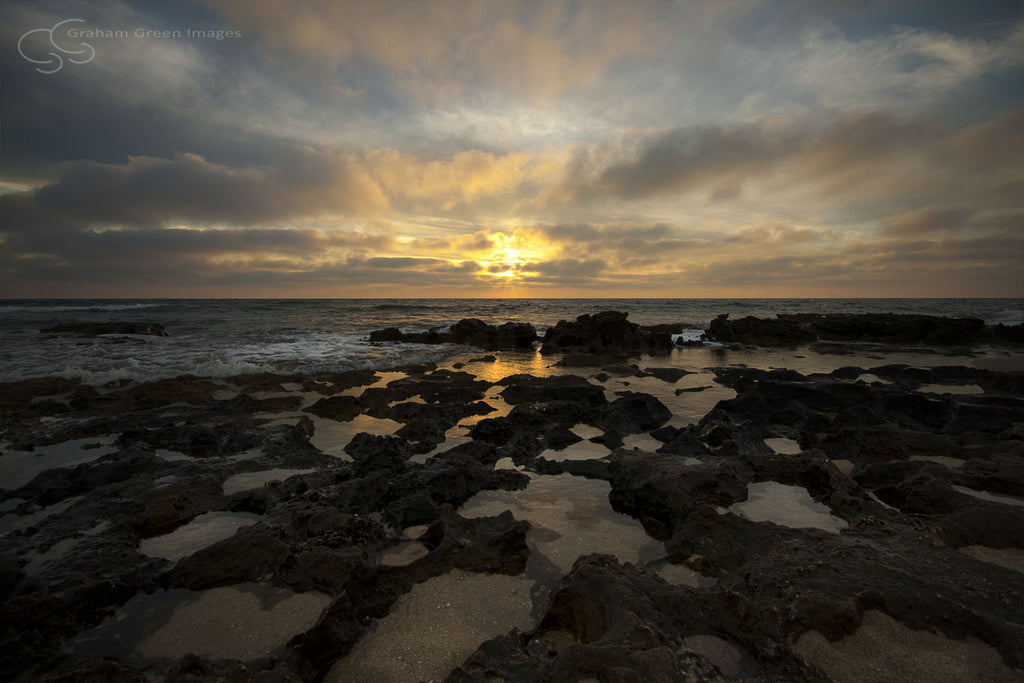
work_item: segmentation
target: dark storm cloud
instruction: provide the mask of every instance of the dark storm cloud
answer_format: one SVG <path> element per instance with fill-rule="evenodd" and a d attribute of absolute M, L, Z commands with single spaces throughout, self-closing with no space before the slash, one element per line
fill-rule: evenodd
<path fill-rule="evenodd" d="M 878 166 L 897 156 L 922 147 L 944 132 L 936 123 L 926 120 L 906 118 L 879 111 L 843 112 L 820 125 L 810 119 L 761 120 L 729 126 L 701 124 L 641 135 L 640 140 L 624 139 L 618 151 L 610 154 L 617 160 L 607 161 L 609 153 L 579 148 L 568 166 L 559 191 L 563 199 L 592 200 L 608 196 L 629 200 L 709 188 L 713 199 L 727 200 L 739 197 L 744 180 L 760 180 L 771 173 L 784 172 L 824 185 L 831 191 L 845 189 L 869 176 Z"/>
<path fill-rule="evenodd" d="M 170 160 L 135 156 L 125 166 L 84 161 L 65 165 L 57 181 L 32 191 L 0 196 L 0 214 L 8 231 L 55 231 L 108 226 L 152 228 L 183 221 L 195 225 L 223 224 L 240 225 L 263 224 L 286 218 L 313 215 L 324 211 L 341 212 L 370 210 L 375 197 L 373 184 L 343 160 L 306 148 L 293 148 L 273 166 L 233 168 L 212 163 L 196 155 L 186 154 Z"/>
<path fill-rule="evenodd" d="M 908 237 L 931 233 L 951 232 L 964 229 L 976 211 L 963 207 L 930 207 L 922 209 L 905 212 L 887 219 L 883 223 L 883 234 L 891 236 Z"/>
<path fill-rule="evenodd" d="M 790 155 L 796 142 L 791 133 L 781 135 L 767 131 L 763 126 L 751 125 L 728 128 L 712 125 L 700 125 L 668 131 L 644 142 L 633 159 L 612 165 L 601 172 L 595 184 L 595 189 L 610 192 L 625 199 L 633 199 L 670 191 L 686 190 L 724 175 L 755 172 L 766 165 Z"/>

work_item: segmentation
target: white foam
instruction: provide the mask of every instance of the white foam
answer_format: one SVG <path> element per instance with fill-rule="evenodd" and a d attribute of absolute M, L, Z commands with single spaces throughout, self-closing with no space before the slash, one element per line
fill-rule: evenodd
<path fill-rule="evenodd" d="M 0 345 L 0 383 L 44 376 L 78 379 L 89 385 L 100 386 L 125 380 L 150 381 L 190 374 L 205 377 L 225 377 L 251 373 L 332 372 L 356 369 L 386 369 L 413 363 L 439 362 L 461 351 L 464 347 L 452 345 L 401 344 L 371 344 L 359 333 L 302 332 L 287 338 L 234 340 L 192 335 L 161 337 L 138 335 L 129 336 L 117 335 L 75 339 L 23 333 L 13 334 Z"/>

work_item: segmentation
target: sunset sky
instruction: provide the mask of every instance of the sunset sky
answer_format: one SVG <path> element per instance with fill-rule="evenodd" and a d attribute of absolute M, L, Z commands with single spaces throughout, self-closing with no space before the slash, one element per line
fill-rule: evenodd
<path fill-rule="evenodd" d="M 209 0 L 198 2 L 4 2 L 0 26 L 0 297 L 407 297 L 1024 296 L 1024 2 L 908 1 L 452 1 L 297 2 Z"/>

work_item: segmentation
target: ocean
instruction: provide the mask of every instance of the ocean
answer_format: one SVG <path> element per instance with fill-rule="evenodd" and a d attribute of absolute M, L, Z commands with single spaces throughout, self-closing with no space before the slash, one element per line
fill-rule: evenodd
<path fill-rule="evenodd" d="M 389 326 L 414 331 L 450 325 L 464 318 L 478 318 L 493 325 L 511 321 L 532 323 L 542 331 L 563 319 L 608 310 L 628 311 L 630 320 L 639 324 L 682 323 L 689 337 L 697 336 L 716 315 L 771 317 L 779 313 L 910 313 L 983 318 L 988 324 L 1024 322 L 1024 299 L 658 299 L 273 299 L 242 300 L 236 299 L 0 300 L 0 382 L 46 376 L 72 377 L 95 386 L 124 381 L 147 381 L 189 374 L 216 378 L 255 372 L 292 373 L 330 372 L 362 368 L 384 370 L 413 362 L 439 362 L 465 349 L 460 347 L 411 344 L 370 344 L 367 333 Z M 75 338 L 40 334 L 40 330 L 65 322 L 136 322 L 153 322 L 165 325 L 170 337 L 110 336 Z"/>

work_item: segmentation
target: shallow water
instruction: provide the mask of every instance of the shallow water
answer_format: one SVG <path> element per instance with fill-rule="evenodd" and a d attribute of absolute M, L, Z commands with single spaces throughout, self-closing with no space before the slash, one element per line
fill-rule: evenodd
<path fill-rule="evenodd" d="M 308 414 L 314 425 L 314 433 L 310 440 L 313 445 L 323 452 L 336 457 L 343 461 L 351 461 L 351 457 L 343 451 L 345 447 L 357 433 L 364 432 L 375 435 L 390 435 L 402 428 L 403 424 L 393 420 L 376 418 L 365 414 L 358 415 L 352 420 L 348 422 L 341 422 L 331 419 Z"/>
<path fill-rule="evenodd" d="M 111 434 L 101 436 L 76 439 L 50 445 L 38 447 L 33 451 L 4 450 L 0 459 L 0 489 L 14 490 L 27 484 L 40 474 L 48 470 L 73 467 L 91 462 L 117 451 L 114 443 L 119 435 Z"/>
<path fill-rule="evenodd" d="M 10 532 L 23 530 L 36 525 L 49 517 L 62 513 L 76 503 L 83 500 L 84 496 L 76 496 L 37 510 L 26 515 L 6 514 L 0 516 L 0 537 Z M 20 503 L 25 501 L 13 498 Z"/>
<path fill-rule="evenodd" d="M 298 593 L 262 584 L 249 583 L 197 592 L 178 589 L 137 595 L 120 608 L 117 613 L 98 627 L 75 636 L 64 646 L 67 652 L 82 655 L 119 657 L 138 662 L 150 658 L 178 658 L 190 652 L 245 661 L 267 655 L 285 644 L 290 638 L 311 628 L 331 601 L 328 596 L 318 592 Z"/>
<path fill-rule="evenodd" d="M 549 460 L 557 461 L 599 459 L 607 457 L 612 451 L 605 445 L 584 440 L 573 444 L 561 450 L 548 449 L 541 453 L 541 456 Z"/>
<path fill-rule="evenodd" d="M 788 438 L 777 437 L 775 438 L 768 438 L 764 439 L 765 444 L 777 454 L 796 454 L 802 452 L 802 450 L 796 441 Z"/>
<path fill-rule="evenodd" d="M 916 391 L 922 393 L 948 394 L 961 395 L 975 395 L 984 393 L 984 389 L 980 386 L 976 384 L 922 384 Z"/>
<path fill-rule="evenodd" d="M 229 496 L 242 491 L 260 488 L 272 481 L 283 481 L 295 475 L 311 473 L 316 469 L 283 469 L 279 468 L 254 472 L 247 472 L 231 476 L 223 482 L 222 489 L 225 496 Z"/>
<path fill-rule="evenodd" d="M 533 475 L 528 486 L 521 491 L 481 491 L 466 502 L 458 513 L 465 517 L 495 516 L 509 509 L 517 520 L 528 520 L 532 526 L 526 535 L 532 552 L 547 561 L 561 574 L 567 573 L 579 556 L 594 553 L 614 554 L 620 561 L 635 563 L 651 559 L 663 553 L 662 545 L 648 536 L 638 521 L 613 510 L 608 500 L 610 486 L 607 482 L 561 474 L 557 475 Z"/>
<path fill-rule="evenodd" d="M 149 556 L 167 559 L 175 562 L 213 544 L 232 536 L 241 528 L 254 524 L 260 519 L 260 515 L 238 512 L 209 512 L 197 516 L 190 522 L 165 535 L 143 539 L 139 545 L 139 552 Z"/>
<path fill-rule="evenodd" d="M 387 566 L 405 566 L 427 555 L 429 552 L 428 548 L 421 542 L 414 540 L 407 540 L 379 554 L 379 564 Z"/>
<path fill-rule="evenodd" d="M 725 509 L 726 513 L 733 513 L 755 522 L 769 521 L 779 525 L 794 528 L 816 528 L 834 533 L 838 533 L 849 525 L 845 521 L 832 515 L 828 507 L 813 500 L 805 488 L 798 486 L 790 486 L 771 481 L 748 484 L 748 498 Z"/>
<path fill-rule="evenodd" d="M 958 485 L 952 485 L 953 489 L 970 496 L 987 501 L 1016 506 L 1024 506 L 1024 498 L 1002 494 L 997 494 L 986 491 L 981 491 Z"/>
<path fill-rule="evenodd" d="M 1018 548 L 1007 548 L 999 549 L 977 545 L 961 547 L 958 551 L 982 561 L 994 564 L 1024 574 L 1024 549 Z"/>

